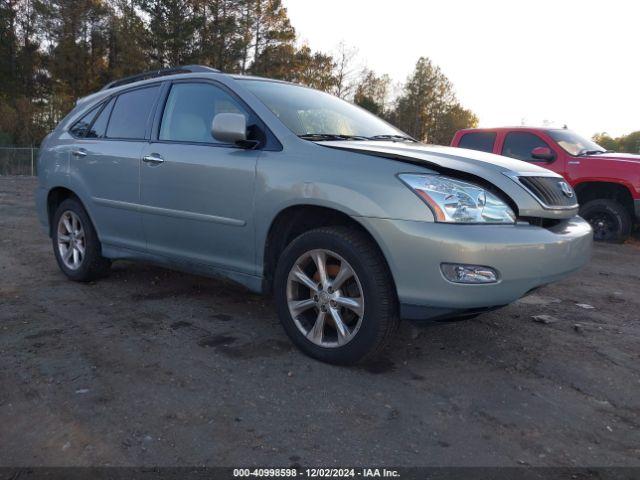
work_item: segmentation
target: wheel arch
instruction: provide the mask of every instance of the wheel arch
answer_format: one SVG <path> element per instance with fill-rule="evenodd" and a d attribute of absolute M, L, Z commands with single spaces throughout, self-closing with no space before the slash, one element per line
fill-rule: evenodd
<path fill-rule="evenodd" d="M 72 198 L 76 200 L 81 204 L 95 228 L 97 233 L 94 221 L 86 203 L 82 199 L 74 190 L 66 186 L 58 185 L 49 189 L 46 199 L 47 217 L 49 225 L 49 234 L 51 237 L 53 230 L 53 217 L 59 205 L 65 200 Z"/>
<path fill-rule="evenodd" d="M 397 299 L 397 289 L 394 277 L 384 251 L 375 237 L 365 226 L 352 216 L 342 211 L 329 207 L 307 204 L 295 204 L 282 209 L 273 219 L 268 229 L 262 253 L 263 292 L 271 293 L 273 285 L 273 277 L 279 256 L 293 239 L 305 232 L 316 228 L 330 226 L 350 226 L 364 234 L 375 246 L 383 259 L 394 288 L 394 294 Z"/>
<path fill-rule="evenodd" d="M 574 189 L 578 198 L 580 205 L 583 205 L 590 201 L 598 199 L 607 199 L 617 201 L 622 204 L 632 217 L 634 216 L 634 203 L 631 191 L 627 185 L 620 183 L 608 181 L 585 181 L 575 185 Z"/>

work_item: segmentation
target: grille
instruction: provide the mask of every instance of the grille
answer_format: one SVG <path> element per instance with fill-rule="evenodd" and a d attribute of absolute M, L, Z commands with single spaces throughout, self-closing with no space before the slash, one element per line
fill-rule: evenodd
<path fill-rule="evenodd" d="M 552 208 L 572 208 L 578 206 L 577 199 L 575 193 L 570 197 L 563 192 L 561 185 L 562 179 L 557 177 L 543 177 L 523 176 L 518 179 L 545 207 Z M 572 193 L 574 191 L 569 187 Z"/>

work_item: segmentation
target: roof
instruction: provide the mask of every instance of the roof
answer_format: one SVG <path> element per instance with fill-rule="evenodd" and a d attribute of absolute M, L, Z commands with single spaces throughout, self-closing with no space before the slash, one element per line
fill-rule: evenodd
<path fill-rule="evenodd" d="M 496 132 L 516 130 L 526 130 L 547 131 L 562 130 L 566 130 L 566 128 L 554 127 L 547 127 L 527 126 L 514 126 L 492 127 L 472 128 L 462 129 L 458 132 L 481 132 L 485 131 L 492 132 Z"/>
<path fill-rule="evenodd" d="M 112 89 L 118 89 L 119 87 L 130 86 L 139 83 L 144 83 L 162 77 L 174 77 L 180 75 L 194 74 L 198 73 L 203 74 L 219 74 L 228 75 L 235 79 L 242 80 L 247 79 L 273 82 L 280 83 L 292 83 L 283 80 L 273 79 L 256 76 L 237 74 L 226 74 L 220 70 L 203 65 L 187 65 L 149 71 L 115 80 L 108 83 L 98 91 L 90 94 L 78 99 L 76 104 L 80 104 L 93 99 L 107 96 L 111 93 Z"/>
<path fill-rule="evenodd" d="M 187 65 L 150 71 L 122 78 L 122 79 L 115 80 L 105 85 L 101 90 L 106 90 L 128 84 L 144 80 L 165 76 L 188 73 L 221 73 L 221 71 L 204 65 Z"/>
<path fill-rule="evenodd" d="M 220 70 L 203 65 L 189 65 L 185 66 L 180 66 L 156 70 L 145 72 L 115 80 L 105 85 L 101 90 L 102 91 L 130 84 L 165 76 L 169 76 L 193 73 L 211 73 L 224 74 Z M 230 76 L 236 79 L 246 79 L 277 82 L 282 83 L 291 83 L 282 80 L 272 79 L 257 76 L 238 74 L 230 74 Z"/>

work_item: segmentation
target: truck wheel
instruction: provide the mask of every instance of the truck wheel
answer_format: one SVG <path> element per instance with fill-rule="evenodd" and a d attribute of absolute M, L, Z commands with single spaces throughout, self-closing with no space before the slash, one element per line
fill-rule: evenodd
<path fill-rule="evenodd" d="M 108 272 L 110 267 L 110 260 L 101 256 L 101 246 L 91 220 L 80 202 L 72 197 L 61 202 L 54 215 L 52 224 L 53 228 L 52 235 L 53 249 L 59 267 L 68 278 L 75 281 L 86 282 L 105 276 Z"/>
<path fill-rule="evenodd" d="M 594 232 L 594 240 L 598 241 L 619 242 L 623 241 L 630 234 L 632 227 L 632 221 L 631 216 L 626 208 L 617 201 L 608 199 L 596 199 L 588 202 L 580 207 L 580 215 L 591 224 Z"/>
<path fill-rule="evenodd" d="M 398 325 L 397 305 L 394 286 L 385 261 L 375 245 L 362 233 L 350 227 L 324 227 L 304 233 L 291 242 L 280 257 L 274 277 L 274 292 L 277 311 L 284 328 L 291 339 L 303 352 L 316 359 L 333 364 L 352 364 L 372 358 L 381 351 Z"/>

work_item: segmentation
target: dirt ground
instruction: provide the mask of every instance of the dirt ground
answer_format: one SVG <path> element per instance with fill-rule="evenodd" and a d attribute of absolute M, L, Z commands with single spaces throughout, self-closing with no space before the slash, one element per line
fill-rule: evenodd
<path fill-rule="evenodd" d="M 405 322 L 383 359 L 367 366 L 350 368 L 328 366 L 305 357 L 290 345 L 269 301 L 234 285 L 145 265 L 117 262 L 109 279 L 86 285 L 68 282 L 56 266 L 49 240 L 37 222 L 33 202 L 34 179 L 0 177 L 0 466 L 39 465 L 194 465 L 222 466 L 271 465 L 518 466 L 640 466 L 640 240 L 621 245 L 596 245 L 592 263 L 583 271 L 503 309 L 471 320 L 417 328 Z M 533 320 L 533 315 L 550 315 L 550 323 Z"/>

